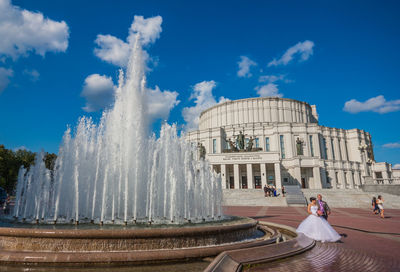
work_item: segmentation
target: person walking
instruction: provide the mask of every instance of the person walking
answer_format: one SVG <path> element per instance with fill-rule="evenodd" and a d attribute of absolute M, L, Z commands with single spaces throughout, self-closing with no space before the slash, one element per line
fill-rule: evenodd
<path fill-rule="evenodd" d="M 326 220 L 328 220 L 328 216 L 330 215 L 331 211 L 328 205 L 325 201 L 322 200 L 322 195 L 320 194 L 318 194 L 316 203 L 318 208 L 318 214 Z"/>
<path fill-rule="evenodd" d="M 373 209 L 373 213 L 376 214 L 380 214 L 380 210 L 377 204 L 377 200 L 376 197 L 373 197 L 372 200 L 372 204 L 371 202 Z"/>
<path fill-rule="evenodd" d="M 384 210 L 383 203 L 384 201 L 381 195 L 379 195 L 376 201 L 378 207 L 380 211 L 380 214 L 381 218 L 385 218 L 384 215 Z"/>
<path fill-rule="evenodd" d="M 282 196 L 285 197 L 285 188 L 286 187 L 282 186 Z"/>
<path fill-rule="evenodd" d="M 264 189 L 263 187 L 265 197 L 269 196 L 268 195 L 268 190 L 267 185 L 264 185 Z"/>

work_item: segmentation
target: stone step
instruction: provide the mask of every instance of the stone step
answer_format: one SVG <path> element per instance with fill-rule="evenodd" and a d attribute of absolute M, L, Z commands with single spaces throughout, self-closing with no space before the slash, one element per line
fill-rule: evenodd
<path fill-rule="evenodd" d="M 286 198 L 281 196 L 273 197 L 264 197 L 264 191 L 260 189 L 227 189 L 223 191 L 223 205 L 226 206 L 287 206 Z"/>
<path fill-rule="evenodd" d="M 319 194 L 322 194 L 323 200 L 327 202 L 330 207 L 347 208 L 371 208 L 371 201 L 373 196 L 377 197 L 378 195 L 382 195 L 384 202 L 384 208 L 391 209 L 400 209 L 400 196 L 383 193 L 374 193 L 364 192 L 360 190 L 354 189 L 340 189 L 336 190 L 328 189 L 302 189 L 302 192 L 308 200 L 311 196 L 315 197 Z"/>
<path fill-rule="evenodd" d="M 290 186 L 285 186 L 286 198 L 287 203 L 289 206 L 292 205 L 307 205 L 307 202 L 299 186 L 295 185 L 288 185 Z"/>

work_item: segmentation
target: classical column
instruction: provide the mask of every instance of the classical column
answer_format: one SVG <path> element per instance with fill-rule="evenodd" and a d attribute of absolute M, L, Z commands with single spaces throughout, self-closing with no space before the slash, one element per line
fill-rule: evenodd
<path fill-rule="evenodd" d="M 358 187 L 361 185 L 360 176 L 360 172 L 358 171 L 354 171 L 354 179 L 356 181 L 354 181 L 356 185 L 357 183 Z"/>
<path fill-rule="evenodd" d="M 314 146 L 313 144 L 314 150 L 314 157 L 322 158 L 321 156 L 321 152 L 320 139 L 319 134 L 312 134 L 313 138 L 313 140 Z"/>
<path fill-rule="evenodd" d="M 319 166 L 317 167 L 313 167 L 313 176 L 314 184 L 314 188 L 311 189 L 320 189 L 322 188 L 321 177 L 320 167 Z"/>
<path fill-rule="evenodd" d="M 328 188 L 328 186 L 327 183 L 328 185 L 326 174 L 327 171 L 325 169 L 321 169 L 320 167 L 321 177 L 321 184 L 322 188 Z"/>
<path fill-rule="evenodd" d="M 221 164 L 221 176 L 222 188 L 229 189 L 228 183 L 227 182 L 226 165 L 227 164 Z"/>
<path fill-rule="evenodd" d="M 234 189 L 240 189 L 240 185 L 239 187 L 240 181 L 239 164 L 234 164 Z"/>
<path fill-rule="evenodd" d="M 382 176 L 384 185 L 385 184 L 389 184 L 389 180 L 388 173 L 385 169 L 385 171 L 382 171 Z"/>
<path fill-rule="evenodd" d="M 267 176 L 266 169 L 266 165 L 265 163 L 261 163 L 260 166 L 261 174 L 262 188 L 264 188 L 264 187 L 267 183 Z"/>
<path fill-rule="evenodd" d="M 339 186 L 343 189 L 346 189 L 346 184 L 347 184 L 345 175 L 343 170 L 340 170 L 339 173 L 339 178 L 341 186 Z"/>
<path fill-rule="evenodd" d="M 277 190 L 281 191 L 282 186 L 281 173 L 281 169 L 280 162 L 276 162 L 278 163 L 274 163 L 275 178 L 275 182 L 276 188 Z"/>
<path fill-rule="evenodd" d="M 329 159 L 333 160 L 333 154 L 334 150 L 332 150 L 331 138 L 332 137 L 328 136 L 326 137 L 325 138 L 326 141 L 325 141 L 327 152 L 327 159 Z"/>
<path fill-rule="evenodd" d="M 349 182 L 350 188 L 350 189 L 354 189 L 355 187 L 354 177 L 353 176 L 352 171 L 347 171 L 347 178 Z"/>
<path fill-rule="evenodd" d="M 246 164 L 247 170 L 246 168 L 247 172 L 247 183 L 248 189 L 252 189 L 254 188 L 253 183 L 254 178 L 253 177 L 253 173 L 252 164 Z"/>
<path fill-rule="evenodd" d="M 331 182 L 332 189 L 337 189 L 337 184 L 336 175 L 334 170 L 329 170 L 329 175 Z"/>

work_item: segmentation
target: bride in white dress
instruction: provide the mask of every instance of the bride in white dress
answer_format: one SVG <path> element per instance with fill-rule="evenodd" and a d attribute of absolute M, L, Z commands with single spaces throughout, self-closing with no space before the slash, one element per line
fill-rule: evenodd
<path fill-rule="evenodd" d="M 312 239 L 323 242 L 334 242 L 339 241 L 341 237 L 324 218 L 318 215 L 317 210 L 318 212 L 318 207 L 316 203 L 316 198 L 312 197 L 310 199 L 311 203 L 308 206 L 308 212 L 310 215 L 304 220 L 300 224 L 296 231 L 303 234 Z"/>

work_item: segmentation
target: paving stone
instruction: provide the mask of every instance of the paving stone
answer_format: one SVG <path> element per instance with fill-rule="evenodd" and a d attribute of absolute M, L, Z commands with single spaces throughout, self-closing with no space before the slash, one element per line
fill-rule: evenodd
<path fill-rule="evenodd" d="M 383 219 L 372 213 L 371 209 L 347 208 L 334 208 L 328 222 L 343 236 L 340 243 L 319 243 L 311 250 L 297 256 L 268 263 L 243 267 L 245 271 L 355 271 L 377 271 L 381 272 L 386 271 L 400 271 L 400 210 L 394 209 L 390 209 L 384 210 L 387 218 Z M 226 206 L 223 211 L 227 214 L 245 216 L 249 216 L 261 221 L 273 222 L 290 226 L 296 228 L 307 215 L 305 208 L 299 207 L 260 207 Z"/>

